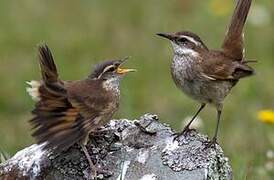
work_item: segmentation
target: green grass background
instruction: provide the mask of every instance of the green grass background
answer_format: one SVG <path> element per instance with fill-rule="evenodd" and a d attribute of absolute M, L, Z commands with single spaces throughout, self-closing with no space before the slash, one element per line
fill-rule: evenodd
<path fill-rule="evenodd" d="M 36 54 L 36 45 L 41 42 L 46 42 L 52 50 L 62 79 L 71 80 L 84 78 L 91 70 L 92 65 L 101 60 L 129 56 L 132 57 L 126 66 L 138 69 L 138 73 L 128 75 L 121 84 L 122 94 L 120 110 L 114 117 L 134 119 L 147 112 L 153 112 L 158 114 L 162 122 L 168 123 L 174 128 L 179 130 L 183 119 L 187 116 L 192 116 L 199 104 L 187 97 L 176 88 L 170 77 L 171 48 L 168 42 L 156 37 L 154 33 L 171 31 L 190 30 L 198 34 L 210 48 L 219 48 L 233 9 L 233 0 L 217 0 L 217 6 L 213 6 L 216 0 L 115 0 L 81 0 L 77 1 L 53 0 L 42 1 L 32 0 L 17 1 L 11 0 L 1 0 L 0 5 L 0 143 L 0 148 L 12 155 L 17 151 L 29 145 L 34 143 L 28 121 L 31 117 L 30 112 L 34 104 L 25 91 L 25 81 L 40 78 Z M 245 37 L 246 41 L 246 58 L 259 60 L 254 66 L 257 72 L 256 76 L 241 81 L 226 99 L 221 124 L 219 142 L 230 159 L 235 179 L 269 179 L 273 178 L 274 173 L 264 169 L 264 164 L 266 160 L 265 153 L 274 147 L 273 138 L 273 126 L 261 123 L 256 117 L 257 112 L 262 109 L 274 108 L 274 20 L 274 1 L 262 0 L 252 4 L 265 7 L 270 17 L 270 22 L 258 25 L 247 22 Z M 215 125 L 215 108 L 208 107 L 200 114 L 205 126 L 202 132 L 212 136 Z"/>

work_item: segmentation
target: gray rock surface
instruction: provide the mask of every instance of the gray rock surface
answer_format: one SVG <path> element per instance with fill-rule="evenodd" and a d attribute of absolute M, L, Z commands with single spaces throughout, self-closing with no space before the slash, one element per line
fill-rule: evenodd
<path fill-rule="evenodd" d="M 130 121 L 125 119 L 117 120 L 113 120 L 96 134 L 93 135 L 88 145 L 88 149 L 97 167 L 97 179 L 124 180 L 196 180 L 213 179 L 228 180 L 232 179 L 232 170 L 219 144 L 212 148 L 204 148 L 209 138 L 199 134 L 194 130 L 174 141 L 172 129 L 168 126 L 160 123 L 156 115 L 149 114 L 145 114 L 138 120 Z M 91 173 L 84 155 L 77 144 L 65 151 L 59 154 L 55 154 L 49 151 L 40 150 L 42 145 L 35 144 L 16 153 L 11 159 L 0 165 L 0 179 L 63 179 L 89 179 Z"/>

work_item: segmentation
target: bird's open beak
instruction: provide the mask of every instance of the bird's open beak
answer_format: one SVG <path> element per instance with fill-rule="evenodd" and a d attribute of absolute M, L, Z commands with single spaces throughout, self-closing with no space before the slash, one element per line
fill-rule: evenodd
<path fill-rule="evenodd" d="M 175 35 L 172 33 L 157 33 L 156 35 L 166 38 L 170 40 L 174 40 L 175 39 Z"/>
<path fill-rule="evenodd" d="M 126 69 L 119 67 L 118 67 L 116 71 L 118 74 L 124 74 L 130 72 L 135 72 L 138 70 L 134 69 Z"/>
<path fill-rule="evenodd" d="M 129 58 L 130 57 L 126 57 L 121 60 L 122 62 L 118 68 L 117 68 L 116 72 L 119 74 L 124 74 L 130 72 L 135 72 L 138 70 L 134 69 L 130 69 L 122 68 L 121 65 L 125 63 Z"/>

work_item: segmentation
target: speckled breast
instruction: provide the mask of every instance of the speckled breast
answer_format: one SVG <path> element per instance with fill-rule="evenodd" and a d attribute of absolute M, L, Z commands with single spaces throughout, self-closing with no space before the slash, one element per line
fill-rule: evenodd
<path fill-rule="evenodd" d="M 213 81 L 202 77 L 198 71 L 198 69 L 194 67 L 196 64 L 191 57 L 187 56 L 182 57 L 174 56 L 171 67 L 171 71 L 172 77 L 177 87 L 182 90 L 185 94 L 196 100 L 197 100 L 202 103 L 207 103 L 220 104 L 229 92 L 230 90 L 233 86 L 231 82 L 225 81 Z"/>

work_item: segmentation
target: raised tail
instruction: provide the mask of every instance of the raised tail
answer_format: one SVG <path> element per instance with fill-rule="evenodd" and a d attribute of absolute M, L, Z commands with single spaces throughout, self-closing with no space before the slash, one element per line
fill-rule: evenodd
<path fill-rule="evenodd" d="M 251 4 L 252 0 L 238 0 L 227 32 L 222 47 L 225 53 L 226 54 L 231 57 L 237 60 L 241 61 L 243 57 L 243 30 L 247 17 Z"/>
<path fill-rule="evenodd" d="M 46 44 L 44 44 L 38 46 L 38 51 L 39 63 L 42 76 L 42 81 L 36 81 L 34 80 L 26 82 L 26 83 L 30 86 L 26 88 L 27 91 L 34 101 L 37 102 L 41 99 L 41 96 L 40 87 L 43 86 L 49 85 L 58 82 L 58 76 L 57 69 L 54 62 L 52 54 L 49 48 Z"/>
<path fill-rule="evenodd" d="M 27 87 L 27 91 L 36 102 L 34 110 L 32 112 L 33 118 L 29 121 L 34 131 L 32 135 L 36 140 L 38 144 L 46 143 L 43 147 L 45 149 L 50 149 L 54 148 L 55 151 L 60 151 L 65 149 L 71 146 L 75 143 L 85 138 L 86 133 L 81 122 L 81 116 L 77 108 L 74 108 L 68 99 L 67 94 L 67 90 L 65 86 L 65 82 L 61 81 L 58 77 L 57 69 L 54 63 L 52 55 L 47 45 L 40 45 L 38 48 L 39 62 L 41 70 L 42 77 L 42 81 L 31 81 L 26 83 L 31 87 Z"/>
<path fill-rule="evenodd" d="M 58 78 L 58 74 L 56 66 L 54 62 L 52 54 L 49 48 L 46 44 L 42 44 L 44 45 L 39 45 L 38 48 L 39 63 L 42 76 L 43 81 L 46 82 L 56 82 Z"/>

